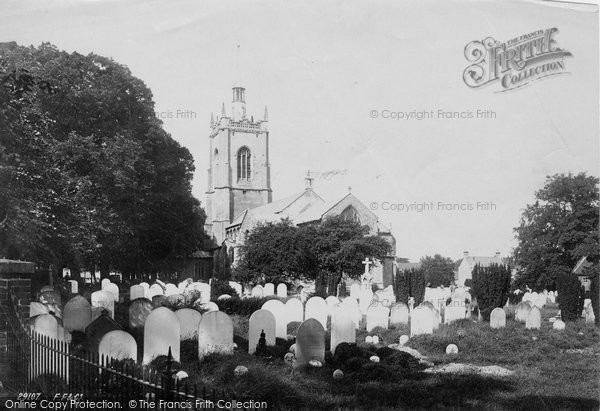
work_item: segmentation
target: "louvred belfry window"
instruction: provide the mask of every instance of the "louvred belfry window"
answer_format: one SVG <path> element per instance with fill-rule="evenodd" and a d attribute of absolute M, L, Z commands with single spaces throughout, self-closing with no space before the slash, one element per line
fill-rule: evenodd
<path fill-rule="evenodd" d="M 239 149 L 237 156 L 237 177 L 238 181 L 241 180 L 250 180 L 251 176 L 251 152 L 247 147 L 243 147 Z"/>

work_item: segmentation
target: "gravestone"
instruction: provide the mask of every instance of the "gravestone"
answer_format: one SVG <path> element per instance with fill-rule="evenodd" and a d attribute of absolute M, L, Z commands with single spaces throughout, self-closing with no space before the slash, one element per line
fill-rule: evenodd
<path fill-rule="evenodd" d="M 369 288 L 364 288 L 360 290 L 359 295 L 359 308 L 362 314 L 364 315 L 367 313 L 368 309 L 371 305 L 375 299 L 375 297 L 371 289 Z"/>
<path fill-rule="evenodd" d="M 128 312 L 129 312 L 129 322 L 130 328 L 136 328 L 140 329 L 143 328 L 147 318 L 154 308 L 151 301 L 145 298 L 138 298 L 131 302 Z"/>
<path fill-rule="evenodd" d="M 229 285 L 235 290 L 239 297 L 242 297 L 243 295 L 243 288 L 241 284 L 237 282 L 233 281 L 229 281 Z"/>
<path fill-rule="evenodd" d="M 104 284 L 103 291 L 110 293 L 113 297 L 114 301 L 117 302 L 119 301 L 119 289 L 117 285 L 111 282 Z"/>
<path fill-rule="evenodd" d="M 203 315 L 199 325 L 198 334 L 198 357 L 200 360 L 205 356 L 211 353 L 233 354 L 234 345 L 233 342 L 233 323 L 230 317 L 226 314 L 220 311 L 211 311 Z"/>
<path fill-rule="evenodd" d="M 145 323 L 144 328 L 143 364 L 148 364 L 156 357 L 163 355 L 167 355 L 170 347 L 174 361 L 180 362 L 180 326 L 178 318 L 171 310 L 165 307 L 160 307 L 153 310 L 148 316 Z"/>
<path fill-rule="evenodd" d="M 407 324 L 409 323 L 409 310 L 407 305 L 401 302 L 395 304 L 391 307 L 390 320 L 390 326 L 397 326 Z"/>
<path fill-rule="evenodd" d="M 272 312 L 268 310 L 263 309 L 255 311 L 251 316 L 249 320 L 248 343 L 248 354 L 254 354 L 262 331 L 265 333 L 266 343 L 267 346 L 274 346 L 276 339 L 276 319 Z"/>
<path fill-rule="evenodd" d="M 358 329 L 363 316 L 361 310 L 360 312 L 359 306 L 357 300 L 351 297 L 343 299 L 342 303 L 348 310 L 356 329 Z"/>
<path fill-rule="evenodd" d="M 56 317 L 50 314 L 41 314 L 35 318 L 33 324 L 33 328 L 36 333 L 40 335 L 46 336 L 54 339 L 58 339 L 58 328 L 59 326 Z"/>
<path fill-rule="evenodd" d="M 534 302 L 533 300 L 533 305 L 541 309 L 542 308 L 543 308 L 547 301 L 547 297 L 545 294 L 541 293 L 535 298 Z"/>
<path fill-rule="evenodd" d="M 171 283 L 169 283 L 165 285 L 165 296 L 169 297 L 167 296 L 175 295 L 179 294 L 179 290 L 177 286 Z"/>
<path fill-rule="evenodd" d="M 274 295 L 275 291 L 274 284 L 272 283 L 266 283 L 263 290 L 263 296 L 265 297 Z"/>
<path fill-rule="evenodd" d="M 143 286 L 139 285 L 134 285 L 130 287 L 130 301 L 133 301 L 139 298 L 144 298 L 146 294 L 146 292 Z"/>
<path fill-rule="evenodd" d="M 305 319 L 307 320 L 311 318 L 318 320 L 325 329 L 327 324 L 328 310 L 327 305 L 324 299 L 320 297 L 310 297 L 306 303 L 305 310 Z"/>
<path fill-rule="evenodd" d="M 261 298 L 264 296 L 264 291 L 262 286 L 260 285 L 256 285 L 256 286 L 252 288 L 251 295 L 252 297 Z"/>
<path fill-rule="evenodd" d="M 145 282 L 141 282 L 139 285 L 143 287 L 145 291 L 144 297 L 150 300 L 151 300 L 151 297 L 149 297 L 149 288 L 150 288 L 149 284 Z"/>
<path fill-rule="evenodd" d="M 105 285 L 109 283 L 110 283 L 110 279 L 106 278 L 105 278 L 101 280 L 101 289 L 104 289 Z"/>
<path fill-rule="evenodd" d="M 523 301 L 518 304 L 517 305 L 515 311 L 515 320 L 522 323 L 525 323 L 531 309 L 531 306 L 528 301 L 523 300 Z"/>
<path fill-rule="evenodd" d="M 340 300 L 335 296 L 328 296 L 325 300 L 328 310 L 328 315 L 332 315 L 333 309 L 336 305 L 340 303 Z"/>
<path fill-rule="evenodd" d="M 176 311 L 175 312 L 180 324 L 180 339 L 181 341 L 185 340 L 196 339 L 198 331 L 199 324 L 202 316 L 199 312 L 193 309 L 187 308 L 183 308 Z"/>
<path fill-rule="evenodd" d="M 355 283 L 350 286 L 350 297 L 355 298 L 353 299 L 358 299 L 360 295 L 360 285 L 356 283 Z"/>
<path fill-rule="evenodd" d="M 287 289 L 287 285 L 283 283 L 279 283 L 277 287 L 277 296 L 280 298 L 287 298 L 288 293 Z"/>
<path fill-rule="evenodd" d="M 355 343 L 356 339 L 356 328 L 350 312 L 344 304 L 338 304 L 333 308 L 331 323 L 331 331 L 330 350 L 333 354 L 337 346 L 342 342 Z"/>
<path fill-rule="evenodd" d="M 501 308 L 497 308 L 499 307 L 493 309 L 490 315 L 490 327 L 493 329 L 504 328 L 506 325 L 506 312 Z"/>
<path fill-rule="evenodd" d="M 285 339 L 287 335 L 287 331 L 288 319 L 285 304 L 278 300 L 269 300 L 264 303 L 261 308 L 263 310 L 268 310 L 274 315 L 276 323 L 276 337 Z"/>
<path fill-rule="evenodd" d="M 366 317 L 366 328 L 367 332 L 372 331 L 376 327 L 381 327 L 387 330 L 389 319 L 389 314 L 390 310 L 386 307 L 380 304 L 375 304 L 370 307 L 367 312 Z"/>
<path fill-rule="evenodd" d="M 164 295 L 164 291 L 162 287 L 158 284 L 153 284 L 153 285 L 149 287 L 147 294 L 147 298 L 151 300 L 152 300 L 154 296 L 163 295 Z"/>
<path fill-rule="evenodd" d="M 197 306 L 200 311 L 209 312 L 215 311 L 219 311 L 219 308 L 217 304 L 211 301 L 208 301 L 210 302 L 200 304 Z"/>
<path fill-rule="evenodd" d="M 54 287 L 50 285 L 44 285 L 40 290 L 40 294 L 41 294 L 47 291 L 54 291 Z"/>
<path fill-rule="evenodd" d="M 439 311 L 435 308 L 432 309 L 434 321 L 433 326 L 433 330 L 438 330 L 440 326 L 441 322 L 441 316 Z"/>
<path fill-rule="evenodd" d="M 31 302 L 29 308 L 30 312 L 29 317 L 33 317 L 44 314 L 48 314 L 49 313 L 49 309 L 47 305 L 39 302 Z"/>
<path fill-rule="evenodd" d="M 529 329 L 540 329 L 541 327 L 541 312 L 539 308 L 535 306 L 533 307 L 532 307 L 526 319 L 526 328 Z"/>
<path fill-rule="evenodd" d="M 92 309 L 98 308 L 100 312 L 104 309 L 107 310 L 110 317 L 114 319 L 114 296 L 110 293 L 103 290 L 102 290 L 91 293 L 91 305 Z"/>
<path fill-rule="evenodd" d="M 219 301 L 228 300 L 232 298 L 231 295 L 227 294 L 223 294 L 218 297 L 217 296 L 217 301 Z"/>
<path fill-rule="evenodd" d="M 295 298 L 290 298 L 285 304 L 287 318 L 288 322 L 302 322 L 304 319 L 304 308 L 302 303 L 299 299 Z"/>
<path fill-rule="evenodd" d="M 75 280 L 69 280 L 70 288 L 71 293 L 73 294 L 77 294 L 78 292 L 78 282 Z"/>
<path fill-rule="evenodd" d="M 558 319 L 552 324 L 553 329 L 556 330 L 560 331 L 565 330 L 566 326 L 566 325 L 562 320 Z"/>
<path fill-rule="evenodd" d="M 48 290 L 41 293 L 40 292 L 39 301 L 44 304 L 61 306 L 62 304 L 60 293 L 56 291 L 52 290 Z"/>
<path fill-rule="evenodd" d="M 100 316 L 94 320 L 86 327 L 85 332 L 87 339 L 87 344 L 90 351 L 97 352 L 101 340 L 104 335 L 111 331 L 117 330 L 121 330 L 120 325 L 113 320 L 106 309 L 103 309 Z"/>
<path fill-rule="evenodd" d="M 112 358 L 117 360 L 132 359 L 137 362 L 137 344 L 134 338 L 127 332 L 119 330 L 115 330 L 107 333 L 100 339 L 98 351 L 100 356 L 104 355 L 104 358 Z"/>
<path fill-rule="evenodd" d="M 466 307 L 464 299 L 452 299 L 450 303 L 446 305 L 444 311 L 445 315 L 444 322 L 447 324 L 454 321 L 466 318 Z"/>
<path fill-rule="evenodd" d="M 84 297 L 77 295 L 67 302 L 64 308 L 63 315 L 63 326 L 65 330 L 69 332 L 78 331 L 84 332 L 87 326 L 91 323 L 92 319 L 91 305 Z"/>
<path fill-rule="evenodd" d="M 324 363 L 325 351 L 325 331 L 320 321 L 313 318 L 309 318 L 301 324 L 297 333 L 295 353 L 296 353 L 296 357 L 295 368 L 306 366 L 311 361 L 315 360 Z"/>
<path fill-rule="evenodd" d="M 422 334 L 433 334 L 434 316 L 433 311 L 429 308 L 425 306 L 419 306 L 412 310 L 410 321 L 410 327 L 411 337 Z"/>
<path fill-rule="evenodd" d="M 594 315 L 593 307 L 590 301 L 590 303 L 584 310 L 585 322 L 589 324 L 591 324 L 595 323 L 595 313 Z"/>

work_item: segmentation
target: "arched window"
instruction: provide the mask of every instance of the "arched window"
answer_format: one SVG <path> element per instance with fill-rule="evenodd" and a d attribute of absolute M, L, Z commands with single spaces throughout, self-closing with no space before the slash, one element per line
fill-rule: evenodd
<path fill-rule="evenodd" d="M 354 221 L 360 224 L 361 223 L 360 218 L 358 213 L 354 207 L 350 205 L 350 206 L 346 207 L 342 212 L 341 215 L 344 219 Z"/>
<path fill-rule="evenodd" d="M 251 176 L 251 152 L 247 147 L 243 147 L 238 150 L 237 156 L 237 177 L 238 181 L 241 180 L 250 180 Z"/>

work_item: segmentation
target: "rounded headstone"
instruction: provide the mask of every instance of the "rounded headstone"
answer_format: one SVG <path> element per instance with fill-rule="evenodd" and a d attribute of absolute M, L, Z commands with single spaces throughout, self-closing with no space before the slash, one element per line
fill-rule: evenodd
<path fill-rule="evenodd" d="M 446 348 L 446 354 L 452 355 L 457 354 L 458 354 L 458 349 L 457 345 L 453 344 L 449 344 Z"/>
<path fill-rule="evenodd" d="M 335 380 L 339 380 L 343 379 L 344 375 L 343 371 L 339 369 L 336 369 L 333 373 L 333 379 Z"/>
<path fill-rule="evenodd" d="M 554 330 L 558 330 L 560 331 L 565 330 L 566 326 L 564 322 L 562 320 L 558 319 L 555 321 L 554 321 L 552 326 Z"/>
<path fill-rule="evenodd" d="M 380 358 L 378 356 L 374 355 L 370 357 L 369 360 L 374 363 L 378 363 L 380 362 Z"/>
<path fill-rule="evenodd" d="M 409 336 L 407 335 L 403 335 L 399 337 L 399 344 L 400 346 L 404 346 L 409 340 Z"/>
<path fill-rule="evenodd" d="M 234 376 L 239 377 L 244 375 L 248 373 L 248 368 L 244 366 L 240 365 L 238 366 L 236 366 L 234 370 Z"/>

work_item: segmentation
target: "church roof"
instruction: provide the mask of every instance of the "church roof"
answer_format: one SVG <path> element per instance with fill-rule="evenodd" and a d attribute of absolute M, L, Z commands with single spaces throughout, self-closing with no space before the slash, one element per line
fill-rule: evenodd
<path fill-rule="evenodd" d="M 489 257 L 485 256 L 481 257 L 473 256 L 465 257 L 458 261 L 458 265 L 460 265 L 464 259 L 470 266 L 474 266 L 478 264 L 482 267 L 488 267 L 493 264 L 503 265 L 506 262 L 499 256 L 495 256 Z"/>

